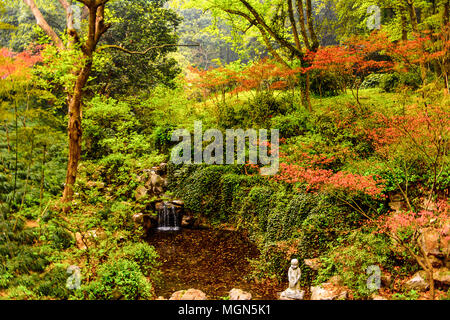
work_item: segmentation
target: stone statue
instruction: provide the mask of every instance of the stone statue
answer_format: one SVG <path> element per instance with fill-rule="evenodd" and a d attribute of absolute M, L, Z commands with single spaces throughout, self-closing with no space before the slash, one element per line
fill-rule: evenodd
<path fill-rule="evenodd" d="M 282 292 L 280 297 L 283 299 L 289 299 L 302 300 L 304 295 L 304 291 L 301 290 L 300 285 L 301 271 L 299 267 L 299 263 L 297 259 L 292 259 L 291 262 L 291 267 L 289 268 L 288 275 L 289 287 L 283 292 Z"/>

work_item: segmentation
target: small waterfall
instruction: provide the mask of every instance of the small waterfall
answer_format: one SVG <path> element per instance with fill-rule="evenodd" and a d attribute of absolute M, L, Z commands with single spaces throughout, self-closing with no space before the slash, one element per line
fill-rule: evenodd
<path fill-rule="evenodd" d="M 158 215 L 158 230 L 161 231 L 176 231 L 180 230 L 180 218 L 174 205 L 164 202 L 163 207 L 159 210 Z"/>

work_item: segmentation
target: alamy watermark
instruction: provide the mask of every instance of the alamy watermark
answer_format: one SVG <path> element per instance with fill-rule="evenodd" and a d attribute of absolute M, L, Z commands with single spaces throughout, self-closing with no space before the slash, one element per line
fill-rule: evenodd
<path fill-rule="evenodd" d="M 367 14 L 371 14 L 372 15 L 367 18 L 366 24 L 369 30 L 381 29 L 381 10 L 379 6 L 375 5 L 372 5 L 367 8 Z"/>
<path fill-rule="evenodd" d="M 66 282 L 66 288 L 70 290 L 73 290 L 80 289 L 81 285 L 81 272 L 79 267 L 77 266 L 72 265 L 68 267 L 67 272 L 70 276 L 68 278 Z"/>
<path fill-rule="evenodd" d="M 225 140 L 222 131 L 215 129 L 208 129 L 203 134 L 203 126 L 201 121 L 195 121 L 194 126 L 193 144 L 190 132 L 186 129 L 177 129 L 172 134 L 171 140 L 178 143 L 182 137 L 182 141 L 172 149 L 171 160 L 174 164 L 225 164 L 251 164 L 256 165 L 260 164 L 264 166 L 260 170 L 261 175 L 274 175 L 278 172 L 279 166 L 279 129 L 270 129 L 270 142 L 267 129 L 248 129 L 244 131 L 243 129 L 226 129 Z M 246 159 L 246 141 L 248 141 L 248 162 Z M 204 142 L 210 143 L 203 149 Z M 227 152 L 224 158 L 224 148 Z"/>
<path fill-rule="evenodd" d="M 367 287 L 370 291 L 374 291 L 377 290 L 381 288 L 381 270 L 379 266 L 375 265 L 369 265 L 366 270 L 366 274 L 369 275 L 369 276 L 366 282 Z"/>
<path fill-rule="evenodd" d="M 80 30 L 81 28 L 81 10 L 80 6 L 76 5 L 77 4 L 73 4 L 69 6 L 68 10 L 69 12 L 72 16 L 73 28 L 76 30 Z"/>

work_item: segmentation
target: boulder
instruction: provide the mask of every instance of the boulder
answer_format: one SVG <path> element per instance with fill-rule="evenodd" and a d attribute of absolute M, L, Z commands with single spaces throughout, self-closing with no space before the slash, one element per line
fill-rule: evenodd
<path fill-rule="evenodd" d="M 102 230 L 98 230 L 94 229 L 95 230 L 90 230 L 87 232 L 87 236 L 90 240 L 95 241 L 103 240 L 107 238 L 107 237 L 106 233 Z"/>
<path fill-rule="evenodd" d="M 324 283 L 318 286 L 312 286 L 311 289 L 311 300 L 345 300 L 347 297 L 347 291 L 341 291 L 334 288 L 328 283 Z"/>
<path fill-rule="evenodd" d="M 151 217 L 147 214 L 147 215 L 142 213 L 138 213 L 134 215 L 133 214 L 132 218 L 135 224 L 135 226 L 136 228 L 140 226 L 142 226 L 146 232 L 152 228 L 152 227 L 157 224 L 153 222 Z"/>
<path fill-rule="evenodd" d="M 195 218 L 193 216 L 189 215 L 183 215 L 182 217 L 181 226 L 184 228 L 190 228 L 194 226 L 195 222 Z"/>
<path fill-rule="evenodd" d="M 155 206 L 156 211 L 159 211 L 163 209 L 164 207 L 164 202 L 162 201 L 158 202 L 157 203 L 156 201 Z"/>
<path fill-rule="evenodd" d="M 443 285 L 450 285 L 450 270 L 446 268 L 441 268 L 439 269 L 434 271 L 433 276 L 434 280 L 439 283 Z"/>
<path fill-rule="evenodd" d="M 148 188 L 154 193 L 152 194 L 158 195 L 162 194 L 164 191 L 165 182 L 163 178 L 154 171 L 152 171 L 151 170 L 149 179 L 145 185 Z"/>
<path fill-rule="evenodd" d="M 388 299 L 382 296 L 378 295 L 373 295 L 372 298 L 372 300 L 388 300 Z"/>
<path fill-rule="evenodd" d="M 279 299 L 282 300 L 303 300 L 305 292 L 302 290 L 298 291 L 294 291 L 288 288 L 289 289 L 287 289 L 279 294 Z"/>
<path fill-rule="evenodd" d="M 82 233 L 76 232 L 75 234 L 76 244 L 78 248 L 78 249 L 83 250 L 87 249 L 87 248 L 84 242 L 83 243 L 83 238 L 81 234 Z"/>
<path fill-rule="evenodd" d="M 144 220 L 144 216 L 143 213 L 137 213 L 132 216 L 133 221 L 137 224 L 143 224 Z"/>
<path fill-rule="evenodd" d="M 167 172 L 167 168 L 168 164 L 166 163 L 160 163 L 159 168 L 162 173 L 166 173 Z"/>
<path fill-rule="evenodd" d="M 251 300 L 252 298 L 252 297 L 251 293 L 246 292 L 240 289 L 233 288 L 229 293 L 229 296 L 230 300 Z"/>
<path fill-rule="evenodd" d="M 444 266 L 444 261 L 440 259 L 435 256 L 431 255 L 429 255 L 428 258 L 429 259 L 431 264 L 433 268 L 439 268 Z"/>
<path fill-rule="evenodd" d="M 445 241 L 445 236 L 440 234 L 436 229 L 432 228 L 423 229 L 419 238 L 419 242 L 425 251 L 428 255 L 432 255 L 440 258 L 449 257 L 450 253 L 449 241 Z"/>
<path fill-rule="evenodd" d="M 416 273 L 415 273 L 413 277 L 407 281 L 404 285 L 405 289 L 409 290 L 424 291 L 428 290 L 429 286 L 429 284 L 427 280 L 426 279 L 426 275 L 425 271 L 420 271 Z"/>
<path fill-rule="evenodd" d="M 399 193 L 389 193 L 388 197 L 389 201 L 388 205 L 393 211 L 398 212 L 403 210 L 407 208 L 407 205 L 405 201 L 404 202 L 404 197 Z"/>
<path fill-rule="evenodd" d="M 183 290 L 177 291 L 173 293 L 169 300 L 207 300 L 206 295 L 205 293 L 200 290 L 194 289 L 190 289 L 186 290 Z"/>
<path fill-rule="evenodd" d="M 139 200 L 147 196 L 148 192 L 147 188 L 143 186 L 139 186 L 135 191 L 135 196 L 136 200 Z"/>
<path fill-rule="evenodd" d="M 170 201 L 170 203 L 174 204 L 172 205 L 183 207 L 184 205 L 184 201 L 178 199 Z"/>

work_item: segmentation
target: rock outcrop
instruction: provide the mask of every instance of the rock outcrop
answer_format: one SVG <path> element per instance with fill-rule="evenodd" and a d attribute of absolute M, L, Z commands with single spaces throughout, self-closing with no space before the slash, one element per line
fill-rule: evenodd
<path fill-rule="evenodd" d="M 240 289 L 233 288 L 229 293 L 229 296 L 230 300 L 251 300 L 252 298 L 252 297 L 251 293 L 244 291 Z"/>
<path fill-rule="evenodd" d="M 312 286 L 310 290 L 311 290 L 311 300 L 344 300 L 346 299 L 348 294 L 347 291 L 337 288 L 333 285 L 329 283 L 323 283 L 318 286 Z"/>
<path fill-rule="evenodd" d="M 190 288 L 192 289 L 177 291 L 173 293 L 169 300 L 207 300 L 206 294 L 200 290 L 194 289 Z"/>
<path fill-rule="evenodd" d="M 426 274 L 425 271 L 420 271 L 416 273 L 415 273 L 412 278 L 409 279 L 404 285 L 405 289 L 409 290 L 424 291 L 428 290 L 429 286 L 429 283 L 426 278 Z"/>

